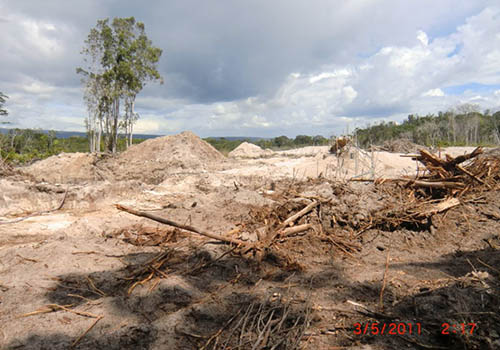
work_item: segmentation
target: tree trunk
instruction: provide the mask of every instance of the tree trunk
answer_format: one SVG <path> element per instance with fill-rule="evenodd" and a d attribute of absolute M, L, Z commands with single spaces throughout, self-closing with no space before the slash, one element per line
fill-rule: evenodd
<path fill-rule="evenodd" d="M 112 153 L 116 153 L 117 149 L 118 132 L 118 128 L 119 108 L 119 97 L 117 97 L 114 102 L 113 115 L 112 135 L 111 140 L 112 145 L 111 149 Z"/>
<path fill-rule="evenodd" d="M 102 129 L 102 120 L 101 122 L 100 120 L 99 125 L 97 136 L 96 146 L 97 152 L 101 152 L 101 147 Z"/>
<path fill-rule="evenodd" d="M 476 144 L 480 143 L 479 142 L 479 118 L 477 115 L 476 117 L 475 134 Z"/>
<path fill-rule="evenodd" d="M 94 153 L 95 151 L 95 145 L 94 132 L 91 128 L 89 131 L 89 147 L 90 153 Z"/>
<path fill-rule="evenodd" d="M 129 137 L 128 144 L 129 142 L 129 147 L 132 146 L 133 138 L 133 127 L 135 115 L 134 106 L 135 108 L 135 95 L 132 99 L 130 111 L 129 128 Z"/>
<path fill-rule="evenodd" d="M 131 123 L 130 122 L 129 138 L 128 143 L 130 148 L 131 145 L 132 147 L 133 139 L 133 124 Z"/>

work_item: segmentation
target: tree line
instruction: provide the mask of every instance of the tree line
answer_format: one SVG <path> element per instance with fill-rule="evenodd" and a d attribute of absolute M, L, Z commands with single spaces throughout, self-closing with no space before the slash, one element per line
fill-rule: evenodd
<path fill-rule="evenodd" d="M 227 153 L 238 147 L 241 143 L 246 142 L 252 143 L 264 149 L 269 148 L 269 149 L 278 150 L 288 149 L 307 146 L 317 146 L 328 145 L 329 141 L 330 140 L 320 135 L 315 136 L 299 135 L 294 138 L 290 138 L 286 136 L 281 136 L 268 139 L 243 139 L 233 140 L 235 139 L 217 138 L 211 137 L 204 139 L 222 153 Z"/>
<path fill-rule="evenodd" d="M 21 164 L 29 163 L 33 161 L 45 158 L 63 152 L 88 152 L 87 139 L 82 137 L 73 137 L 66 139 L 60 139 L 56 138 L 56 132 L 52 131 L 44 132 L 40 130 L 14 128 L 9 130 L 4 134 L 0 134 L 0 154 L 3 160 L 10 163 Z"/>
<path fill-rule="evenodd" d="M 500 145 L 500 111 L 493 113 L 489 111 L 479 112 L 476 106 L 459 106 L 453 110 L 422 116 L 411 114 L 402 123 L 384 122 L 374 125 L 356 129 L 354 134 L 360 146 L 365 147 L 375 144 L 381 144 L 385 141 L 397 139 L 407 139 L 415 143 L 430 146 L 475 145 Z M 88 152 L 89 139 L 93 137 L 87 133 L 87 137 L 77 136 L 66 138 L 57 138 L 55 131 L 45 132 L 41 130 L 23 129 L 9 129 L 7 133 L 0 135 L 0 154 L 3 160 L 13 163 L 23 164 L 64 152 Z M 295 148 L 313 145 L 317 146 L 328 145 L 330 140 L 320 135 L 315 136 L 299 135 L 294 138 L 283 136 L 267 139 L 233 139 L 208 137 L 203 139 L 225 154 L 233 150 L 245 141 L 256 144 L 264 149 L 269 148 L 274 150 Z M 125 137 L 118 137 L 116 147 L 118 151 L 125 150 L 129 144 L 129 139 Z M 145 140 L 135 138 L 132 143 L 136 144 Z M 4 99 L 0 104 L 0 109 L 4 110 L 3 108 Z M 100 148 L 105 149 L 104 139 Z"/>
<path fill-rule="evenodd" d="M 46 131 L 34 129 L 25 129 L 13 128 L 4 133 L 0 133 L 0 160 L 6 162 L 20 165 L 27 164 L 61 153 L 88 152 L 89 137 L 74 136 L 63 138 L 56 137 L 56 131 Z M 117 143 L 117 151 L 124 151 L 127 147 L 128 141 L 123 137 L 119 137 Z M 133 144 L 140 143 L 146 139 L 134 138 Z"/>
<path fill-rule="evenodd" d="M 378 124 L 356 129 L 354 134 L 360 147 L 366 147 L 372 144 L 376 145 L 388 140 L 401 139 L 406 139 L 418 144 L 429 146 L 457 146 L 480 145 L 500 145 L 500 111 L 493 113 L 489 110 L 480 113 L 478 105 L 464 104 L 448 111 L 422 116 L 414 114 L 409 115 L 406 120 L 401 123 L 392 122 L 383 122 Z"/>

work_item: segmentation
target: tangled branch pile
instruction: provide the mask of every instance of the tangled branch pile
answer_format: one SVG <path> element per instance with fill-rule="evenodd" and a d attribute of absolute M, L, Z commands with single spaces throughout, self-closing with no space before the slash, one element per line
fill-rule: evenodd
<path fill-rule="evenodd" d="M 484 187 L 491 189 L 498 185 L 500 178 L 499 172 L 500 168 L 500 159 L 493 154 L 484 154 L 483 149 L 480 146 L 471 153 L 460 156 L 454 158 L 446 154 L 446 160 L 441 159 L 425 150 L 420 150 L 420 155 L 415 158 L 423 164 L 426 172 L 411 184 L 415 187 L 424 187 L 430 189 L 441 189 L 446 190 L 446 193 L 440 193 L 441 196 L 450 195 L 455 195 L 460 196 L 472 190 L 480 190 Z M 463 167 L 462 164 L 468 161 Z"/>
<path fill-rule="evenodd" d="M 417 173 L 416 178 L 376 179 L 375 184 L 381 185 L 387 183 L 397 183 L 399 186 L 389 186 L 384 189 L 396 200 L 391 202 L 365 225 L 359 233 L 363 232 L 371 228 L 378 227 L 393 230 L 403 226 L 430 228 L 432 216 L 459 205 L 465 201 L 474 201 L 478 198 L 471 198 L 485 190 L 499 189 L 500 179 L 500 157 L 494 152 L 484 153 L 482 148 L 478 147 L 471 153 L 455 157 L 446 155 L 446 159 L 442 159 L 424 149 L 419 150 L 419 155 L 410 155 L 424 165 L 423 171 Z M 352 179 L 352 181 L 372 181 L 361 179 Z M 465 198 L 468 194 L 470 198 Z"/>

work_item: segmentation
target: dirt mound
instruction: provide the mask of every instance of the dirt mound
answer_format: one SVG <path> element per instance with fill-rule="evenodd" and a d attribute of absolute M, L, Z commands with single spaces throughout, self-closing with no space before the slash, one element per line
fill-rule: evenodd
<path fill-rule="evenodd" d="M 395 140 L 391 140 L 385 141 L 381 148 L 383 150 L 388 152 L 397 153 L 413 153 L 418 152 L 419 149 L 427 149 L 426 147 L 414 143 L 407 139 L 399 139 Z"/>
<path fill-rule="evenodd" d="M 151 139 L 131 147 L 108 163 L 110 168 L 118 180 L 129 179 L 138 179 L 150 183 L 159 183 L 164 180 L 166 174 L 189 170 L 202 170 L 212 169 L 225 160 L 225 157 L 209 144 L 191 132 L 187 131 L 180 134 Z"/>
<path fill-rule="evenodd" d="M 102 178 L 97 167 L 95 165 L 98 159 L 97 155 L 84 153 L 62 153 L 37 162 L 21 170 L 24 171 L 23 172 L 32 176 L 38 181 L 56 183 L 78 183 L 84 181 L 94 181 Z"/>
<path fill-rule="evenodd" d="M 258 146 L 247 142 L 243 142 L 243 143 L 239 145 L 236 149 L 229 153 L 229 157 L 234 158 L 259 158 L 269 156 L 273 154 L 273 151 L 268 149 L 264 150 Z"/>
<path fill-rule="evenodd" d="M 184 132 L 180 134 L 152 139 L 131 147 L 120 155 L 109 156 L 81 153 L 60 154 L 35 163 L 23 169 L 24 173 L 31 175 L 38 181 L 44 181 L 54 183 L 76 183 L 84 181 L 106 180 L 139 180 L 149 183 L 159 183 L 164 180 L 166 174 L 189 169 L 203 170 L 211 169 L 225 159 L 217 150 L 194 134 L 190 132 Z"/>

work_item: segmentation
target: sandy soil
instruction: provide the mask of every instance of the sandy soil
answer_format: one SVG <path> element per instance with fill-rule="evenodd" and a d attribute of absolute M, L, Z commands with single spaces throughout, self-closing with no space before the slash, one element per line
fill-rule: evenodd
<path fill-rule="evenodd" d="M 227 155 L 231 158 L 262 158 L 268 156 L 272 156 L 273 151 L 269 149 L 264 150 L 258 146 L 247 142 L 243 142 L 235 149 Z"/>
<path fill-rule="evenodd" d="M 371 229 L 356 238 L 341 221 L 360 222 L 396 200 L 386 188 L 367 183 L 346 183 L 349 177 L 392 177 L 415 174 L 418 165 L 410 158 L 387 152 L 348 152 L 340 159 L 328 153 L 328 147 L 311 147 L 265 155 L 261 158 L 241 157 L 227 159 L 191 132 L 147 141 L 115 157 L 78 154 L 53 157 L 21 170 L 26 174 L 0 177 L 0 348 L 5 349 L 104 349 L 197 349 L 207 344 L 216 349 L 209 341 L 233 316 L 249 312 L 248 305 L 289 305 L 284 325 L 292 340 L 293 324 L 300 324 L 301 315 L 309 315 L 298 342 L 301 349 L 500 349 L 500 324 L 497 316 L 500 311 L 500 222 L 500 197 L 497 190 L 484 193 L 479 201 L 466 203 L 435 218 L 430 226 L 400 228 L 396 230 Z M 254 258 L 228 254 L 228 248 L 211 240 L 117 210 L 114 205 L 119 203 L 207 231 L 220 234 L 242 230 L 239 239 L 253 239 L 264 219 L 278 214 L 287 216 L 303 207 L 302 198 L 324 198 L 330 205 L 317 214 L 338 219 L 331 232 L 342 236 L 360 249 L 344 253 L 333 246 L 314 239 L 291 240 L 287 248 L 291 260 L 285 263 L 270 258 L 258 263 Z M 391 335 L 357 334 L 358 322 L 362 328 L 375 322 L 413 324 L 413 334 Z M 467 324 L 465 334 L 442 335 L 443 323 Z M 277 349 L 299 348 L 284 342 Z M 448 150 L 454 155 L 468 150 L 461 148 Z M 153 269 L 151 264 L 160 256 L 162 263 Z M 469 323 L 477 324 L 471 335 Z M 416 334 L 417 322 L 423 330 Z"/>

